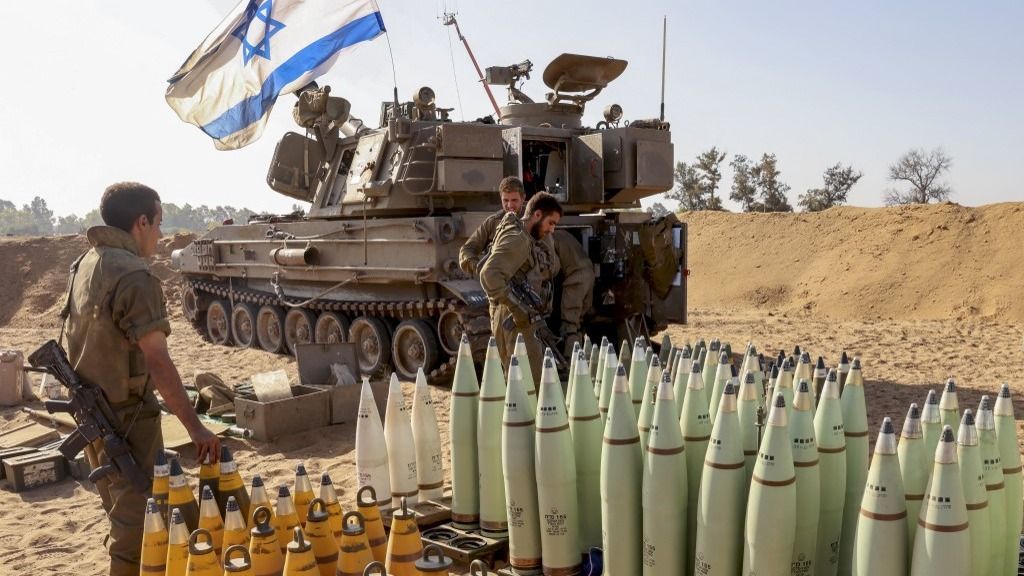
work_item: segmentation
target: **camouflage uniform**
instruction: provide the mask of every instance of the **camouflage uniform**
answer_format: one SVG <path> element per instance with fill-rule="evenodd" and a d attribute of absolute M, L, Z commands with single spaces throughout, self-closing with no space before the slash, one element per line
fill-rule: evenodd
<path fill-rule="evenodd" d="M 579 340 L 582 316 L 591 308 L 595 277 L 593 264 L 578 241 L 568 231 L 557 229 L 549 236 L 561 268 L 560 303 L 560 313 L 561 323 L 559 334 L 563 339 L 563 354 L 568 358 L 574 343 Z"/>
<path fill-rule="evenodd" d="M 160 281 L 152 275 L 146 262 L 140 257 L 134 240 L 128 233 L 113 227 L 99 226 L 88 229 L 87 236 L 93 248 L 80 259 L 69 290 L 68 349 L 70 362 L 84 382 L 100 387 L 116 414 L 121 433 L 126 435 L 132 455 L 143 470 L 151 474 L 157 451 L 163 449 L 159 405 L 154 395 L 144 357 L 137 340 L 156 329 L 169 335 L 170 327 Z M 138 575 L 146 500 L 151 494 L 136 492 L 129 483 L 118 477 L 96 484 L 111 525 L 107 541 L 111 575 Z M 86 449 L 91 464 L 108 463 L 101 440 Z"/>
<path fill-rule="evenodd" d="M 524 280 L 540 297 L 544 304 L 543 309 L 535 311 L 544 318 L 550 313 L 552 294 L 552 281 L 559 271 L 560 265 L 550 241 L 535 241 L 524 226 L 524 222 L 514 214 L 509 213 L 502 218 L 495 233 L 490 255 L 479 271 L 481 284 L 489 299 L 492 334 L 495 336 L 503 364 L 507 367 L 518 334 L 523 333 L 535 382 L 539 383 L 543 354 L 542 346 L 535 336 L 536 325 L 532 325 L 531 308 L 512 294 L 508 286 L 511 280 Z M 510 313 L 515 321 L 515 328 L 509 332 L 501 324 Z"/>
<path fill-rule="evenodd" d="M 495 236 L 498 226 L 507 212 L 502 209 L 486 218 L 482 224 L 474 231 L 459 251 L 459 267 L 468 274 L 476 277 L 479 273 L 480 259 L 483 257 Z"/>

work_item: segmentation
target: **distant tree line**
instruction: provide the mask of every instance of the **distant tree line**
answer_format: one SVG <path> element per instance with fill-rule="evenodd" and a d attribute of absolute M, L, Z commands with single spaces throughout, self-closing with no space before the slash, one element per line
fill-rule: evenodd
<path fill-rule="evenodd" d="M 72 215 L 56 217 L 43 198 L 37 196 L 28 204 L 23 205 L 20 209 L 12 202 L 0 198 L 0 235 L 32 235 L 73 234 L 83 232 L 89 227 L 103 224 L 98 208 L 94 209 L 84 216 Z M 229 206 L 221 206 L 209 207 L 205 205 L 194 207 L 188 203 L 180 206 L 173 203 L 162 203 L 163 215 L 162 229 L 166 234 L 185 231 L 204 232 L 228 219 L 232 219 L 237 223 L 245 223 L 255 212 L 246 208 L 237 208 Z"/>
<path fill-rule="evenodd" d="M 744 212 L 794 212 L 788 194 L 792 188 L 782 180 L 777 158 L 774 153 L 765 153 L 756 162 L 741 154 L 734 155 L 728 165 L 733 169 L 733 179 L 728 199 L 738 203 Z M 885 205 L 937 202 L 948 200 L 952 190 L 941 178 L 951 169 L 952 159 L 938 148 L 929 152 L 919 149 L 911 150 L 900 157 L 889 169 L 889 181 L 908 184 L 910 188 L 905 190 L 889 189 L 884 194 Z M 721 196 L 717 193 L 722 176 L 720 168 L 728 154 L 714 147 L 697 155 L 693 163 L 677 162 L 674 172 L 675 187 L 664 198 L 677 202 L 679 211 L 724 210 Z M 805 212 L 816 212 L 846 203 L 848 194 L 864 174 L 850 166 L 837 163 L 824 169 L 822 187 L 808 189 L 798 196 L 797 206 Z M 657 214 L 669 211 L 664 205 L 657 203 L 648 211 Z"/>

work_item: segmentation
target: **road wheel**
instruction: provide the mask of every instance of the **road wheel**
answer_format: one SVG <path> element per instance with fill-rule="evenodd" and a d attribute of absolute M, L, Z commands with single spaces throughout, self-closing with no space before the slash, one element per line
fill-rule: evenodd
<path fill-rule="evenodd" d="M 235 345 L 241 348 L 257 347 L 258 342 L 256 334 L 257 316 L 258 309 L 255 305 L 248 303 L 240 302 L 235 304 L 232 313 L 231 329 L 232 335 Z"/>
<path fill-rule="evenodd" d="M 190 284 L 186 283 L 181 287 L 180 297 L 183 313 L 186 319 L 195 324 L 203 321 L 205 312 L 201 307 L 201 298 L 196 289 Z"/>
<path fill-rule="evenodd" d="M 301 308 L 293 308 L 288 311 L 285 320 L 285 338 L 288 350 L 294 355 L 296 354 L 296 346 L 302 344 L 308 344 L 313 342 L 314 336 L 314 329 L 317 320 L 316 315 L 313 311 Z"/>
<path fill-rule="evenodd" d="M 285 344 L 284 334 L 285 314 L 280 307 L 272 305 L 265 305 L 258 310 L 256 328 L 257 338 L 260 346 L 263 350 L 274 353 L 283 352 Z"/>
<path fill-rule="evenodd" d="M 383 374 L 390 359 L 391 353 L 391 338 L 389 330 L 385 323 L 379 318 L 361 316 L 353 321 L 350 328 L 348 341 L 355 344 L 361 374 L 372 377 Z"/>
<path fill-rule="evenodd" d="M 348 334 L 352 323 L 344 316 L 335 312 L 323 312 L 316 321 L 314 332 L 314 341 L 318 343 L 323 343 L 328 344 L 339 343 L 348 341 Z"/>
<path fill-rule="evenodd" d="M 219 345 L 227 345 L 231 340 L 230 306 L 228 302 L 223 300 L 214 300 L 210 305 L 206 312 L 206 322 L 207 336 L 212 343 Z"/>
<path fill-rule="evenodd" d="M 453 356 L 457 355 L 464 329 L 460 319 L 458 313 L 453 310 L 447 310 L 439 316 L 437 331 L 441 348 L 449 355 Z"/>
<path fill-rule="evenodd" d="M 439 345 L 432 326 L 424 319 L 402 321 L 395 330 L 393 338 L 392 351 L 393 364 L 400 379 L 407 380 L 415 380 L 418 369 L 422 367 L 425 373 L 429 374 L 436 366 L 439 356 Z"/>

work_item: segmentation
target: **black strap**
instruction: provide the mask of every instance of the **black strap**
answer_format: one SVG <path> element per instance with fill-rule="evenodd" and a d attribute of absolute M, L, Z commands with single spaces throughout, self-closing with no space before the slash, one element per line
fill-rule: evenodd
<path fill-rule="evenodd" d="M 79 256 L 70 266 L 69 270 L 70 274 L 65 302 L 60 314 L 61 321 L 61 326 L 57 342 L 63 348 L 63 338 L 65 331 L 67 319 L 69 318 L 71 310 L 71 300 L 74 282 L 78 272 L 80 263 L 88 253 L 88 251 Z"/>

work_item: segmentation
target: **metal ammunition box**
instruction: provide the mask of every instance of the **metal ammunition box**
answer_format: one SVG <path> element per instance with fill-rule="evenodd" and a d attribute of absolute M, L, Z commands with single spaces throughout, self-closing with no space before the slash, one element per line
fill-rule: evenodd
<path fill-rule="evenodd" d="M 43 451 L 5 459 L 3 463 L 4 471 L 7 483 L 11 490 L 18 492 L 61 481 L 66 477 L 66 467 L 64 458 L 58 451 Z"/>
<path fill-rule="evenodd" d="M 3 461 L 20 456 L 33 453 L 39 451 L 35 448 L 27 447 L 15 447 L 11 448 L 0 448 L 0 481 L 6 478 L 5 470 L 3 466 Z"/>
<path fill-rule="evenodd" d="M 253 430 L 253 439 L 259 441 L 270 441 L 287 434 L 323 427 L 330 424 L 330 393 L 326 390 L 308 386 L 298 385 L 291 388 L 293 397 L 262 403 L 253 396 L 238 396 L 235 400 L 235 409 L 238 427 Z"/>

